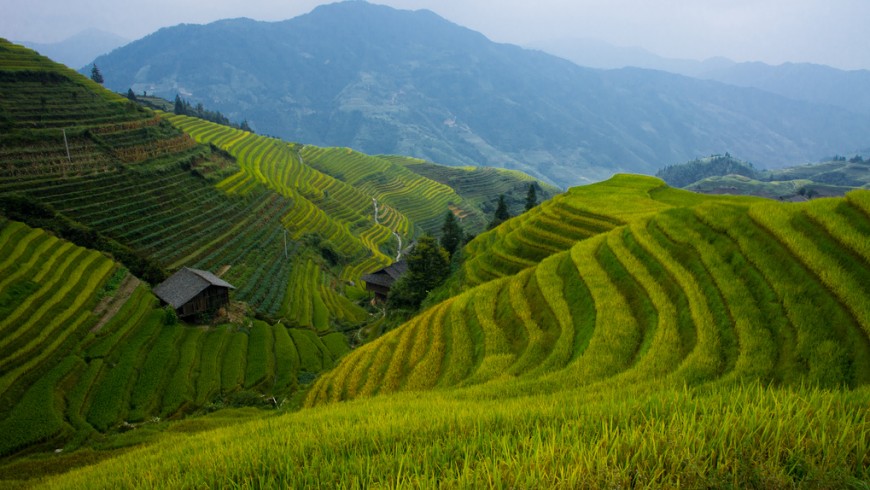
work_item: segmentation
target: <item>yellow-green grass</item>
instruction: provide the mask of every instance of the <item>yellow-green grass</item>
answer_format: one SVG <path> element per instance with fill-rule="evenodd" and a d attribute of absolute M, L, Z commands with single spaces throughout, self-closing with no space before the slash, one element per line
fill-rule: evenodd
<path fill-rule="evenodd" d="M 787 487 L 860 488 L 868 481 L 868 407 L 870 395 L 866 388 L 851 392 L 827 391 L 804 387 L 785 389 L 750 385 L 715 385 L 705 389 L 669 388 L 656 384 L 561 392 L 492 400 L 460 391 L 404 394 L 318 408 L 193 435 L 164 434 L 158 442 L 91 466 L 38 482 L 46 488 L 200 487 L 317 488 L 423 487 L 466 488 L 673 488 L 783 488 Z"/>

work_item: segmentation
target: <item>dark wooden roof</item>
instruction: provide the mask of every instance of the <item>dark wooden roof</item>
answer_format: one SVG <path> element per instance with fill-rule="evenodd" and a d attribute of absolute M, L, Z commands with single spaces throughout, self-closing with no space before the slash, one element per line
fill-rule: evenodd
<path fill-rule="evenodd" d="M 224 287 L 230 289 L 235 289 L 234 286 L 216 276 L 210 272 L 185 267 L 154 288 L 153 293 L 166 303 L 177 309 L 195 297 L 210 286 Z"/>
<path fill-rule="evenodd" d="M 399 261 L 389 266 L 369 274 L 363 275 L 361 279 L 367 283 L 381 286 L 389 288 L 397 280 L 407 271 L 407 261 Z"/>

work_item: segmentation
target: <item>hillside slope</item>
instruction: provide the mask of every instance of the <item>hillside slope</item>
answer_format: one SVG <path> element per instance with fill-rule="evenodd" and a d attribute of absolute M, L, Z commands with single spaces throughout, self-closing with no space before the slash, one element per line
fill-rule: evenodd
<path fill-rule="evenodd" d="M 602 186 L 572 189 L 562 206 L 595 203 L 599 214 L 622 221 L 520 271 L 484 283 L 435 306 L 389 334 L 350 353 L 313 386 L 306 410 L 182 438 L 170 435 L 115 459 L 40 482 L 51 488 L 115 488 L 145 478 L 171 486 L 408 486 L 600 488 L 605 487 L 862 487 L 869 480 L 868 407 L 870 400 L 870 303 L 865 285 L 870 273 L 870 193 L 860 190 L 843 198 L 793 205 L 747 198 L 704 196 L 664 187 L 658 179 L 620 175 Z M 507 222 L 502 227 L 520 230 L 528 225 Z M 622 190 L 607 201 L 605 188 Z"/>
<path fill-rule="evenodd" d="M 866 161 L 860 154 L 851 158 L 839 157 L 826 161 L 770 170 L 758 170 L 753 165 L 726 154 L 697 159 L 684 164 L 668 166 L 655 174 L 671 185 L 702 193 L 715 194 L 750 195 L 782 200 L 803 200 L 819 197 L 842 196 L 852 190 L 870 188 L 870 161 Z"/>
<path fill-rule="evenodd" d="M 554 200 L 581 205 L 594 201 L 599 212 L 621 221 L 585 234 L 589 237 L 559 252 L 558 242 L 543 252 L 538 245 L 546 241 L 532 220 L 513 219 L 466 246 L 473 255 L 465 269 L 483 269 L 483 257 L 500 256 L 504 265 L 490 278 L 467 281 L 479 285 L 436 305 L 398 329 L 348 355 L 336 369 L 322 376 L 309 395 L 309 404 L 401 391 L 495 383 L 502 389 L 526 393 L 587 386 L 599 381 L 633 382 L 663 379 L 681 386 L 724 379 L 751 380 L 787 385 L 860 386 L 870 382 L 870 293 L 864 285 L 870 278 L 870 251 L 867 247 L 870 224 L 870 192 L 856 191 L 844 198 L 793 205 L 739 198 L 706 197 L 665 187 L 657 179 L 619 176 L 606 183 L 576 189 Z M 508 257 L 488 235 L 510 228 L 516 245 Z M 610 196 L 609 206 L 603 205 L 602 195 Z M 600 185 L 609 185 L 610 191 L 601 193 Z M 476 247 L 489 251 L 474 255 Z"/>
<path fill-rule="evenodd" d="M 296 390 L 301 380 L 330 367 L 347 349 L 346 341 L 340 333 L 320 336 L 312 331 L 253 321 L 241 328 L 228 324 L 209 329 L 171 323 L 148 287 L 100 253 L 78 247 L 38 229 L 0 218 L 0 249 L 4 258 L 0 266 L 0 329 L 4 339 L 0 348 L 0 456 L 38 444 L 74 448 L 89 438 L 100 441 L 100 434 L 155 426 L 161 418 L 177 419 L 204 406 L 265 404 L 264 396 L 284 398 Z"/>
<path fill-rule="evenodd" d="M 450 187 L 414 173 L 400 164 L 342 149 L 323 149 L 284 142 L 191 118 L 152 112 L 25 48 L 0 40 L 0 327 L 5 339 L 0 346 L 0 456 L 57 445 L 70 448 L 134 427 L 161 428 L 155 421 L 228 406 L 278 404 L 296 394 L 349 349 L 347 333 L 377 319 L 363 307 L 368 297 L 359 281 L 359 275 L 394 261 L 399 239 L 410 242 L 420 233 L 437 230 L 448 209 L 476 218 L 478 228 L 469 220 L 469 231 L 482 230 L 484 219 L 479 202 L 468 203 Z M 213 318 L 192 318 L 191 323 L 213 323 L 212 328 L 176 323 L 159 305 L 149 289 L 182 265 L 212 270 L 236 286 L 230 306 Z M 527 176 L 500 175 L 498 183 L 517 190 L 531 182 Z M 347 182 L 320 171 L 318 167 L 344 177 Z M 378 177 L 365 184 L 367 172 Z"/>
<path fill-rule="evenodd" d="M 130 87 L 172 99 L 178 94 L 221 111 L 235 121 L 246 118 L 258 132 L 319 146 L 350 147 L 369 154 L 402 154 L 453 165 L 484 165 L 518 169 L 563 187 L 605 179 L 616 172 L 653 173 L 659 166 L 727 150 L 770 166 L 810 160 L 844 149 L 866 147 L 870 117 L 792 100 L 760 91 L 647 70 L 631 69 L 604 71 L 586 69 L 544 53 L 494 43 L 477 33 L 453 24 L 428 11 L 408 12 L 362 2 L 344 2 L 319 7 L 310 13 L 284 22 L 267 23 L 243 19 L 224 20 L 207 25 L 182 25 L 163 29 L 96 60 L 111 88 L 125 93 Z"/>
<path fill-rule="evenodd" d="M 468 203 L 450 187 L 406 170 L 403 165 L 351 151 L 296 145 L 191 118 L 150 112 L 27 50 L 3 42 L 0 91 L 9 95 L 0 100 L 0 125 L 5 129 L 0 139 L 0 198 L 8 211 L 37 226 L 49 226 L 83 245 L 110 251 L 142 278 L 156 284 L 169 271 L 186 265 L 215 271 L 225 270 L 225 279 L 238 286 L 235 296 L 263 314 L 299 325 L 323 329 L 335 322 L 354 324 L 364 315 L 344 297 L 360 293 L 346 290 L 347 283 L 394 260 L 401 240 L 406 246 L 421 232 L 437 233 L 448 208 L 469 218 L 465 229 L 473 234 L 482 230 L 486 220 L 481 202 Z M 510 176 L 509 181 L 529 182 L 523 177 Z M 328 314 L 313 316 L 311 312 L 325 310 Z"/>

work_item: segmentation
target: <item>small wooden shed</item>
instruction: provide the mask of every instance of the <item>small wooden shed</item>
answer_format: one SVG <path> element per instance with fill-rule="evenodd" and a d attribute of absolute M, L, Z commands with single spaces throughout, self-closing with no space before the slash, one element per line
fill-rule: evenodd
<path fill-rule="evenodd" d="M 154 288 L 153 292 L 165 304 L 171 305 L 176 311 L 180 319 L 198 314 L 212 312 L 229 303 L 229 290 L 236 287 L 209 272 L 185 267 Z"/>
<path fill-rule="evenodd" d="M 375 293 L 375 299 L 378 301 L 385 301 L 392 285 L 407 271 L 407 261 L 399 261 L 389 266 L 368 274 L 362 276 L 362 280 L 366 283 L 366 289 Z"/>

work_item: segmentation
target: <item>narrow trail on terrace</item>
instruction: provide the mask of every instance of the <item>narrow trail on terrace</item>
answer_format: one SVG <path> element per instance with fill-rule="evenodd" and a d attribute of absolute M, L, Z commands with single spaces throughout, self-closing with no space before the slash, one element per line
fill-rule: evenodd
<path fill-rule="evenodd" d="M 373 204 L 374 208 L 374 220 L 376 224 L 380 224 L 379 219 L 379 214 L 378 203 L 376 198 L 372 197 Z"/>
<path fill-rule="evenodd" d="M 402 249 L 403 243 L 401 237 L 397 232 L 393 231 L 392 234 L 397 238 L 398 242 L 398 249 L 396 259 L 397 263 L 401 258 L 402 254 Z"/>
<path fill-rule="evenodd" d="M 101 315 L 100 319 L 96 325 L 91 329 L 91 332 L 97 332 L 117 313 L 141 282 L 141 281 L 130 273 L 124 279 L 113 296 L 104 298 L 102 302 L 96 307 L 96 312 Z"/>

